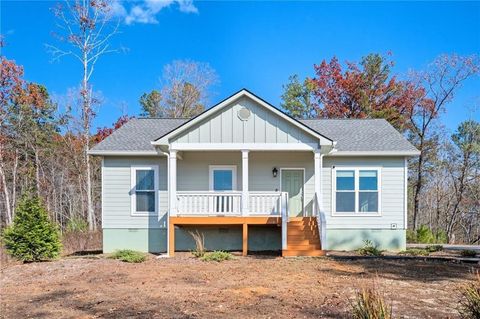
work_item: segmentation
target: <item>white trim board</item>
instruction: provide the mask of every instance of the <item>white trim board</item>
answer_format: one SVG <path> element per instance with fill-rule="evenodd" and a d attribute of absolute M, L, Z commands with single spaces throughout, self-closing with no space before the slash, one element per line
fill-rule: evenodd
<path fill-rule="evenodd" d="M 231 151 L 244 150 L 267 151 L 313 151 L 318 149 L 318 145 L 310 143 L 309 144 L 305 143 L 174 143 L 170 144 L 170 150 L 185 151 Z"/>
<path fill-rule="evenodd" d="M 159 165 L 132 165 L 130 168 L 130 174 L 131 174 L 130 178 L 131 182 L 130 187 L 130 191 L 131 209 L 130 214 L 132 217 L 147 216 L 158 216 L 159 206 Z M 136 184 L 136 170 L 145 170 L 149 169 L 154 171 L 154 183 L 155 205 L 155 212 L 136 212 L 136 189 L 135 191 Z"/>
<path fill-rule="evenodd" d="M 331 167 L 331 217 L 382 217 L 382 202 L 381 198 L 382 194 L 382 168 L 378 166 L 343 166 L 337 165 Z M 354 177 L 355 207 L 355 212 L 336 212 L 336 170 L 353 170 L 355 173 Z M 359 170 L 377 170 L 377 181 L 378 203 L 378 212 L 360 212 L 358 205 L 360 189 L 359 188 Z"/>
<path fill-rule="evenodd" d="M 213 188 L 213 174 L 214 170 L 231 170 L 232 172 L 232 190 L 230 191 L 236 191 L 237 189 L 237 165 L 209 165 L 209 190 L 211 191 L 215 190 Z"/>

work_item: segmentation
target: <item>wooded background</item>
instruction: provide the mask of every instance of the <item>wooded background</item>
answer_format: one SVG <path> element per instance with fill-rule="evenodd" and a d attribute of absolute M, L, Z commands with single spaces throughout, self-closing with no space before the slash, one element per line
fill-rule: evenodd
<path fill-rule="evenodd" d="M 441 122 L 441 116 L 466 81 L 480 73 L 479 56 L 440 55 L 424 70 L 413 71 L 405 77 L 392 72 L 394 62 L 389 54 L 371 53 L 358 62 L 341 62 L 334 57 L 314 65 L 311 77 L 303 79 L 294 74 L 284 86 L 281 107 L 292 116 L 299 118 L 384 118 L 407 137 L 421 152 L 420 156 L 409 161 L 409 228 L 415 231 L 428 230 L 437 241 L 476 244 L 480 243 L 480 122 L 473 117 L 462 122 L 453 134 L 447 134 Z M 54 8 L 54 17 L 61 27 L 47 47 L 55 60 L 73 58 L 81 65 L 78 90 L 72 93 L 69 101 L 60 103 L 52 99 L 46 87 L 39 83 L 33 83 L 24 78 L 24 69 L 11 58 L 1 55 L 0 127 L 0 227 L 3 228 L 13 222 L 19 197 L 28 192 L 36 193 L 43 199 L 52 219 L 64 230 L 94 231 L 101 228 L 100 158 L 87 156 L 87 150 L 125 123 L 136 114 L 124 114 L 112 126 L 93 130 L 92 121 L 101 109 L 102 102 L 95 92 L 102 87 L 100 82 L 94 89 L 91 80 L 97 62 L 120 50 L 110 48 L 110 38 L 118 36 L 119 23 L 109 14 L 111 2 L 106 0 L 94 1 L 68 1 Z M 194 116 L 205 108 L 212 85 L 218 83 L 218 74 L 206 63 L 179 59 L 165 66 L 161 86 L 143 94 L 139 99 L 142 110 L 140 116 L 185 118 Z"/>

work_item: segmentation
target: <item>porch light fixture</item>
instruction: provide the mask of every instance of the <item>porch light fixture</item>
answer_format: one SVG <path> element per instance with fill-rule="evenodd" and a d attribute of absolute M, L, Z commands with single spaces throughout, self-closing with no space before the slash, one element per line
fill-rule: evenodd
<path fill-rule="evenodd" d="M 277 175 L 278 171 L 276 167 L 274 167 L 272 171 L 272 174 L 274 178 L 278 176 Z"/>

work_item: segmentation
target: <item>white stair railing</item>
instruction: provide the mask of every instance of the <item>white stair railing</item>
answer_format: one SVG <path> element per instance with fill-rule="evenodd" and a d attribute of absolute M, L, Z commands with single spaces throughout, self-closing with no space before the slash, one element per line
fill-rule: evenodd
<path fill-rule="evenodd" d="M 286 192 L 282 192 L 281 195 L 281 208 L 282 228 L 282 249 L 283 251 L 287 250 L 287 237 L 288 231 L 287 233 L 288 219 L 288 193 Z"/>
<path fill-rule="evenodd" d="M 318 230 L 320 238 L 320 243 L 323 250 L 323 248 L 326 242 L 326 221 L 325 214 L 320 204 L 320 201 L 317 194 L 315 194 L 315 197 L 314 212 L 317 222 Z"/>

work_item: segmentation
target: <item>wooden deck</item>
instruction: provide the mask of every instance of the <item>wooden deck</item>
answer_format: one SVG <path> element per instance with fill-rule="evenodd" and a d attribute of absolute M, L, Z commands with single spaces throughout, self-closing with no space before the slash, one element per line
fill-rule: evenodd
<path fill-rule="evenodd" d="M 234 217 L 230 216 L 171 216 L 169 220 L 169 252 L 170 256 L 174 256 L 175 252 L 175 226 L 182 225 L 194 226 L 221 225 L 227 226 L 230 225 L 242 225 L 242 255 L 246 257 L 248 250 L 248 225 L 273 225 L 282 226 L 282 222 L 281 217 L 257 216 L 238 216 Z M 318 229 L 316 218 L 312 217 L 295 217 L 289 219 L 287 230 L 287 249 L 282 251 L 282 256 L 321 256 L 325 255 L 325 251 L 321 249 L 320 235 Z"/>
<path fill-rule="evenodd" d="M 171 216 L 169 220 L 169 255 L 174 257 L 175 249 L 175 232 L 174 230 L 176 225 L 203 225 L 201 226 L 210 225 L 243 225 L 242 238 L 242 255 L 246 257 L 248 249 L 248 225 L 276 225 L 281 226 L 281 217 L 257 216 L 250 216 L 246 217 L 242 216 L 235 217 L 229 216 L 230 217 L 220 216 L 210 216 L 206 217 L 188 216 L 180 217 L 182 216 Z"/>

